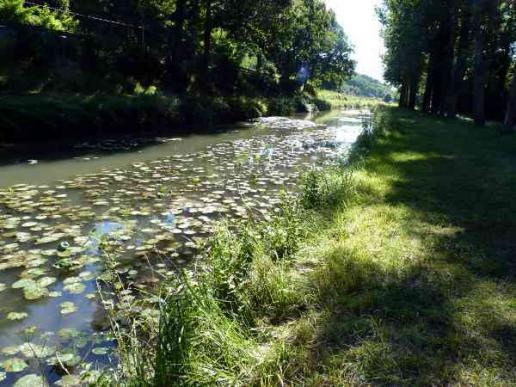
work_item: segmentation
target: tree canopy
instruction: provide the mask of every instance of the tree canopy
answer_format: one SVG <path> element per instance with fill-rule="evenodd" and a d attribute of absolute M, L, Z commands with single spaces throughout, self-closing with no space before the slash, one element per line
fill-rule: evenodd
<path fill-rule="evenodd" d="M 515 102 L 516 86 L 511 87 L 516 67 L 515 55 L 516 41 L 516 2 L 504 0 L 454 0 L 445 2 L 434 0 L 385 0 L 377 12 L 383 25 L 383 33 L 387 50 L 384 60 L 386 66 L 385 79 L 400 88 L 400 106 L 414 109 L 417 102 L 425 112 L 452 117 L 459 113 L 473 116 L 477 124 L 482 124 L 488 119 L 506 119 L 507 127 L 514 127 L 514 114 L 510 111 Z"/>
<path fill-rule="evenodd" d="M 183 93 L 198 90 L 205 92 L 247 92 L 258 90 L 270 93 L 283 93 L 298 89 L 308 82 L 315 86 L 328 81 L 340 85 L 353 72 L 354 64 L 350 57 L 352 50 L 342 29 L 338 24 L 332 11 L 328 10 L 322 0 L 267 0 L 261 1 L 239 0 L 54 0 L 45 1 L 0 0 L 0 24 L 7 26 L 12 33 L 0 38 L 0 47 L 5 53 L 0 60 L 0 66 L 3 77 L 0 85 L 3 89 L 95 91 L 94 89 L 111 90 L 131 90 L 137 85 L 144 87 L 154 86 L 174 92 Z"/>

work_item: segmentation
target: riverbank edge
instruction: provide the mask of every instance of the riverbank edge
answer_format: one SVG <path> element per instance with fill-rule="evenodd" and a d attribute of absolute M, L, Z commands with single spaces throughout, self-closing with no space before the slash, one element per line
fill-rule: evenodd
<path fill-rule="evenodd" d="M 324 170 L 316 169 L 306 172 L 301 179 L 302 189 L 300 195 L 295 197 L 286 196 L 275 214 L 266 221 L 252 219 L 230 223 L 222 223 L 203 248 L 206 253 L 204 261 L 194 272 L 183 272 L 176 277 L 167 279 L 159 293 L 165 302 L 160 305 L 159 322 L 135 317 L 131 326 L 139 326 L 145 340 L 135 335 L 128 335 L 116 325 L 112 331 L 118 342 L 121 361 L 121 380 L 129 385 L 253 385 L 276 385 L 279 380 L 275 370 L 282 367 L 282 362 L 286 361 L 283 345 L 275 343 L 278 326 L 289 325 L 307 311 L 311 301 L 305 298 L 306 292 L 303 266 L 310 263 L 299 256 L 300 252 L 316 240 L 320 231 L 329 227 L 332 209 L 344 207 L 354 194 L 352 172 L 369 152 L 380 130 L 372 130 L 378 123 L 361 135 L 351 149 L 347 158 Z M 366 100 L 364 106 L 368 109 L 381 109 L 379 102 Z M 100 384 L 110 383 L 110 376 L 99 380 Z"/>
<path fill-rule="evenodd" d="M 123 379 L 130 385 L 362 385 L 371 383 L 385 385 L 418 385 L 454 383 L 472 385 L 501 385 L 514 379 L 514 361 L 500 345 L 515 339 L 513 331 L 496 327 L 510 326 L 516 292 L 513 282 L 508 281 L 509 262 L 493 259 L 484 240 L 470 239 L 458 228 L 459 216 L 424 210 L 424 204 L 435 206 L 428 194 L 441 187 L 436 178 L 444 176 L 452 159 L 445 152 L 474 141 L 477 146 L 461 162 L 475 165 L 485 154 L 485 144 L 514 148 L 516 143 L 476 129 L 471 123 L 438 119 L 390 108 L 376 110 L 374 131 L 365 133 L 359 138 L 346 165 L 307 173 L 303 180 L 303 192 L 297 200 L 287 201 L 270 221 L 222 226 L 206 246 L 206 260 L 198 271 L 173 278 L 165 286 L 158 325 L 145 325 L 146 341 L 120 336 Z M 397 161 L 401 168 L 419 160 L 429 160 L 429 164 L 417 167 L 425 184 L 409 180 L 407 188 L 396 201 L 389 197 L 397 185 L 405 182 L 395 167 Z M 435 130 L 453 144 L 434 147 Z M 469 169 L 477 179 L 470 188 L 482 190 L 482 180 L 474 169 Z M 451 188 L 444 190 L 443 195 L 464 195 L 464 190 Z M 444 152 L 439 167 L 431 163 L 438 157 L 437 148 Z M 483 221 L 494 222 L 501 215 L 497 213 Z"/>
<path fill-rule="evenodd" d="M 323 98 L 302 94 L 286 97 L 267 98 L 263 97 L 227 96 L 185 96 L 145 95 L 120 96 L 98 95 L 89 96 L 67 95 L 48 95 L 0 96 L 0 143 L 41 142 L 59 140 L 77 140 L 127 134 L 141 135 L 147 133 L 172 134 L 178 135 L 196 133 L 210 132 L 219 125 L 228 124 L 269 115 L 287 116 L 291 114 L 330 110 L 334 107 L 354 107 L 362 102 L 355 98 L 350 101 L 337 93 L 325 92 Z"/>

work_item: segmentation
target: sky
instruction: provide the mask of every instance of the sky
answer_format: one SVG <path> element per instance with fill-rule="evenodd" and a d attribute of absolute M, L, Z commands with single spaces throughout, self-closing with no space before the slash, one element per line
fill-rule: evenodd
<path fill-rule="evenodd" d="M 344 29 L 350 41 L 354 45 L 355 52 L 353 57 L 357 63 L 356 72 L 368 75 L 379 80 L 383 80 L 383 68 L 381 56 L 384 51 L 383 41 L 380 35 L 380 30 L 381 26 L 377 19 L 375 12 L 375 7 L 381 3 L 381 0 L 326 0 L 327 6 L 335 11 L 338 21 Z"/>

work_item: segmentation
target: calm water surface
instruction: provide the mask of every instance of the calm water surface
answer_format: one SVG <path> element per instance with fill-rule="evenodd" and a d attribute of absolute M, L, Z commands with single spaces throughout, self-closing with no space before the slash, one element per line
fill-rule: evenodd
<path fill-rule="evenodd" d="M 70 150 L 70 155 L 54 161 L 25 161 L 0 167 L 0 385 L 11 385 L 21 380 L 30 384 L 34 375 L 44 375 L 49 384 L 72 385 L 79 382 L 73 375 L 94 376 L 96 370 L 115 365 L 114 342 L 107 333 L 109 325 L 104 308 L 115 302 L 107 288 L 101 300 L 98 291 L 108 273 L 116 273 L 128 285 L 122 296 L 116 299 L 117 304 L 129 303 L 160 280 L 158 274 L 166 275 L 179 266 L 187 265 L 199 255 L 198 246 L 213 230 L 214 225 L 221 219 L 241 219 L 253 216 L 267 219 L 280 201 L 282 191 L 295 192 L 300 174 L 308 169 L 342 158 L 364 128 L 370 126 L 370 114 L 358 111 L 337 111 L 309 119 L 268 118 L 244 124 L 222 133 L 156 140 L 146 145 L 136 138 L 121 145 L 110 141 L 99 144 L 83 144 Z M 116 248 L 117 262 L 107 261 L 105 251 Z M 64 376 L 60 364 L 64 364 L 72 376 Z"/>

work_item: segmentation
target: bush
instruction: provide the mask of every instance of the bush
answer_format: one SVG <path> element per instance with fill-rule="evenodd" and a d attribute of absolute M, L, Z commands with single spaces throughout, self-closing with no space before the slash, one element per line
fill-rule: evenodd
<path fill-rule="evenodd" d="M 268 101 L 267 111 L 268 115 L 287 116 L 293 115 L 296 111 L 296 105 L 292 98 L 273 98 Z"/>
<path fill-rule="evenodd" d="M 324 171 L 312 170 L 305 174 L 302 179 L 303 189 L 301 195 L 301 202 L 305 209 L 313 209 L 336 208 L 345 204 L 354 194 L 354 188 L 352 180 L 352 171 L 342 166 L 335 166 Z"/>
<path fill-rule="evenodd" d="M 332 105 L 329 101 L 317 98 L 315 98 L 313 102 L 319 111 L 328 111 L 332 109 Z"/>

